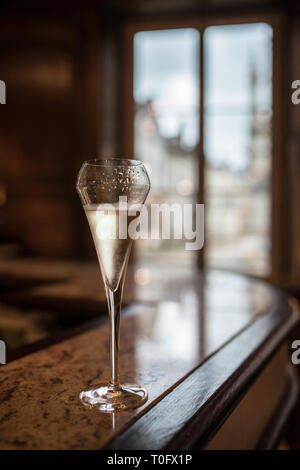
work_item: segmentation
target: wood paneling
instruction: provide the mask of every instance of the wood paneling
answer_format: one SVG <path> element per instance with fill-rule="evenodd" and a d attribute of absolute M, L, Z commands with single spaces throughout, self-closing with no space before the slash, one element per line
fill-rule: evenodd
<path fill-rule="evenodd" d="M 75 187 L 76 176 L 82 161 L 96 154 L 98 143 L 98 102 L 100 59 L 98 32 L 98 15 L 88 10 L 79 17 L 72 14 L 68 17 L 62 14 L 50 18 L 41 11 L 29 17 L 11 13 L 8 17 L 1 15 L 0 26 L 0 78 L 5 81 L 7 90 L 7 104 L 0 109 L 0 181 L 5 183 L 8 195 L 7 210 L 14 229 L 14 234 L 25 252 L 35 255 L 58 256 L 82 256 L 84 249 L 85 225 Z"/>

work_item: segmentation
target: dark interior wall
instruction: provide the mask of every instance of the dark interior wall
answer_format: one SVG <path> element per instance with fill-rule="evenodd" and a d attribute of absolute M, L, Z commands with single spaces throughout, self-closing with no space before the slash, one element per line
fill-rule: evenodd
<path fill-rule="evenodd" d="M 35 13 L 8 9 L 0 14 L 0 79 L 6 82 L 6 104 L 0 108 L 0 183 L 4 183 L 7 193 L 7 204 L 5 208 L 8 218 L 9 236 L 17 239 L 25 253 L 48 256 L 82 256 L 82 212 L 75 189 L 76 176 L 82 161 L 96 154 L 98 146 L 99 112 L 99 101 L 97 93 L 99 89 L 100 22 L 94 10 L 75 13 L 70 9 L 68 13 L 49 14 L 35 9 Z"/>

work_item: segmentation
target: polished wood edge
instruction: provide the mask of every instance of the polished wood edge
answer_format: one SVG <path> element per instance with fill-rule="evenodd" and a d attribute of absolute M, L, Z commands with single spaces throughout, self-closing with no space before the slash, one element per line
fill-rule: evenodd
<path fill-rule="evenodd" d="M 280 292 L 275 294 L 273 309 L 261 315 L 250 325 L 209 358 L 173 389 L 153 407 L 122 433 L 111 440 L 107 447 L 111 450 L 136 449 L 181 449 L 202 448 L 213 436 L 239 402 L 264 366 L 270 359 L 299 320 L 299 312 L 289 304 L 289 300 L 284 293 Z"/>
<path fill-rule="evenodd" d="M 294 369 L 290 366 L 287 370 L 287 381 L 286 386 L 279 403 L 272 417 L 266 427 L 256 447 L 259 450 L 268 450 L 275 449 L 277 446 L 284 429 L 285 424 L 297 401 L 299 392 L 299 381 Z"/>

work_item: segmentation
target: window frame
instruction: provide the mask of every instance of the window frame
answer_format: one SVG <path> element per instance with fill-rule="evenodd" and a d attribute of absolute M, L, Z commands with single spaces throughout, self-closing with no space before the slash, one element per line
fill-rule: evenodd
<path fill-rule="evenodd" d="M 263 278 L 276 284 L 285 284 L 286 259 L 283 244 L 288 237 L 285 213 L 287 188 L 286 179 L 284 175 L 284 150 L 285 120 L 283 115 L 285 110 L 284 101 L 285 68 L 284 47 L 283 38 L 287 23 L 286 15 L 281 11 L 276 10 L 271 12 L 264 12 L 223 15 L 211 14 L 195 17 L 185 16 L 181 18 L 155 19 L 134 19 L 128 20 L 122 25 L 121 36 L 121 64 L 120 69 L 122 77 L 120 84 L 120 100 L 121 110 L 119 126 L 120 143 L 119 150 L 123 155 L 134 155 L 134 102 L 133 91 L 134 69 L 134 35 L 139 32 L 166 29 L 195 28 L 200 32 L 200 45 L 199 76 L 200 80 L 199 131 L 200 138 L 196 150 L 199 161 L 199 186 L 197 202 L 205 204 L 204 183 L 204 175 L 205 161 L 203 131 L 204 123 L 204 102 L 202 98 L 204 94 L 204 61 L 203 40 L 205 29 L 214 26 L 254 23 L 263 22 L 269 24 L 273 30 L 273 56 L 272 91 L 273 109 L 271 126 L 272 134 L 271 177 L 271 210 L 270 219 L 271 259 L 271 270 L 270 275 Z M 203 249 L 198 252 L 198 267 L 204 268 L 204 262 L 205 242 Z"/>

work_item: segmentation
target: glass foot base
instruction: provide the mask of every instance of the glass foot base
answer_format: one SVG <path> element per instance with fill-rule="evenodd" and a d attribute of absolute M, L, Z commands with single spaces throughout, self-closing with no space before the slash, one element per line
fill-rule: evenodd
<path fill-rule="evenodd" d="M 83 404 L 94 407 L 103 412 L 109 412 L 118 411 L 137 408 L 146 402 L 148 397 L 147 392 L 145 389 L 136 385 L 126 384 L 121 386 L 119 390 L 114 391 L 111 386 L 101 386 L 97 389 L 81 392 L 79 397 Z"/>

